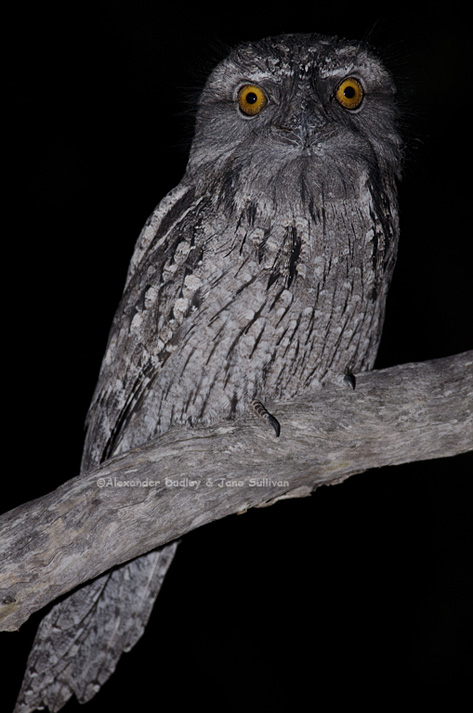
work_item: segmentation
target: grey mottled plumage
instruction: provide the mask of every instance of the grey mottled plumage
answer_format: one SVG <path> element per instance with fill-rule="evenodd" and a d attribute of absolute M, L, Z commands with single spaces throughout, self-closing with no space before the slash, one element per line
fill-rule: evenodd
<path fill-rule="evenodd" d="M 315 35 L 288 35 L 239 46 L 213 71 L 201 95 L 189 163 L 183 180 L 160 204 L 144 228 L 136 246 L 89 413 L 83 466 L 86 470 L 111 455 L 143 443 L 177 423 L 193 424 L 243 414 L 255 399 L 269 409 L 273 399 L 292 397 L 318 387 L 328 378 L 355 383 L 350 374 L 373 367 L 382 329 L 386 297 L 396 257 L 398 226 L 395 182 L 399 172 L 400 152 L 392 78 L 364 44 Z M 74 692 L 81 701 L 89 700 L 113 671 L 122 650 L 129 650 L 142 633 L 175 548 L 174 544 L 140 558 L 78 590 L 52 609 L 41 625 L 29 663 L 17 711 L 32 710 L 42 702 L 56 712 Z"/>

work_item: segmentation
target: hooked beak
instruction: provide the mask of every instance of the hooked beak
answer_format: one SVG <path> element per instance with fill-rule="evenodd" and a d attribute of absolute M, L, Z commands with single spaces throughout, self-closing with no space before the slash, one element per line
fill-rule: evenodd
<path fill-rule="evenodd" d="M 290 104 L 287 110 L 272 127 L 277 138 L 284 143 L 289 144 L 303 148 L 308 148 L 313 143 L 314 137 L 318 135 L 329 123 L 325 112 L 318 101 L 296 100 Z"/>

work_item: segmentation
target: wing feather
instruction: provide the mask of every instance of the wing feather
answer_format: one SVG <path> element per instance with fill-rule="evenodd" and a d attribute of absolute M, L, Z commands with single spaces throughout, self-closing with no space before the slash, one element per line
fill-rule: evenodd
<path fill-rule="evenodd" d="M 177 327 L 174 320 L 168 320 L 167 310 L 179 293 L 179 272 L 184 273 L 192 248 L 188 249 L 199 201 L 194 202 L 194 190 L 180 185 L 161 202 L 148 221 L 138 239 L 128 273 L 124 293 L 113 323 L 99 378 L 87 419 L 87 432 L 83 455 L 82 470 L 92 468 L 114 452 L 144 394 L 166 360 L 170 343 Z M 59 711 L 74 694 L 81 703 L 90 700 L 114 671 L 122 653 L 131 649 L 143 633 L 166 573 L 173 559 L 178 543 L 174 542 L 137 558 L 86 584 L 55 605 L 41 622 L 30 655 L 14 713 L 27 713 L 45 705 L 52 713 Z M 139 434 L 147 441 L 146 429 Z"/>
<path fill-rule="evenodd" d="M 180 185 L 161 202 L 146 224 L 137 242 L 128 273 L 124 292 L 113 322 L 97 385 L 87 417 L 87 431 L 83 453 L 82 470 L 90 469 L 114 453 L 142 397 L 169 356 L 171 343 L 178 327 L 178 321 L 171 318 L 170 310 L 179 298 L 182 282 L 189 264 L 196 259 L 196 248 L 192 245 L 194 228 L 201 201 L 196 201 L 193 188 L 185 188 Z M 143 432 L 143 442 L 153 434 Z"/>

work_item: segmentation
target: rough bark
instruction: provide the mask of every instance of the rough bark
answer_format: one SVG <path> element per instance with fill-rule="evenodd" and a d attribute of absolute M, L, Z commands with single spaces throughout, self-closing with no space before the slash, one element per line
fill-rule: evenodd
<path fill-rule="evenodd" d="M 15 630 L 35 611 L 71 589 L 113 567 L 179 537 L 210 521 L 284 498 L 306 496 L 321 484 L 334 484 L 358 472 L 387 465 L 456 455 L 473 449 L 473 351 L 451 357 L 359 374 L 355 391 L 329 384 L 316 393 L 292 402 L 271 404 L 271 411 L 281 424 L 281 436 L 277 438 L 272 428 L 254 414 L 234 422 L 223 422 L 208 428 L 174 428 L 151 444 L 110 460 L 92 472 L 75 477 L 47 495 L 18 507 L 0 517 L 0 621 L 2 630 Z"/>

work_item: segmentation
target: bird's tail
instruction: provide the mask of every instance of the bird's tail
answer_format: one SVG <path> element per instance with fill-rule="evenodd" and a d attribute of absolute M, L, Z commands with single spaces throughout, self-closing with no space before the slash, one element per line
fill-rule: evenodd
<path fill-rule="evenodd" d="M 93 697 L 114 671 L 122 652 L 129 652 L 143 634 L 156 599 L 177 547 L 175 542 L 133 560 L 105 574 L 80 588 L 54 606 L 41 622 L 29 657 L 24 678 L 14 713 L 27 713 L 46 706 L 51 713 L 59 711 L 74 694 L 80 703 L 85 703 Z"/>

